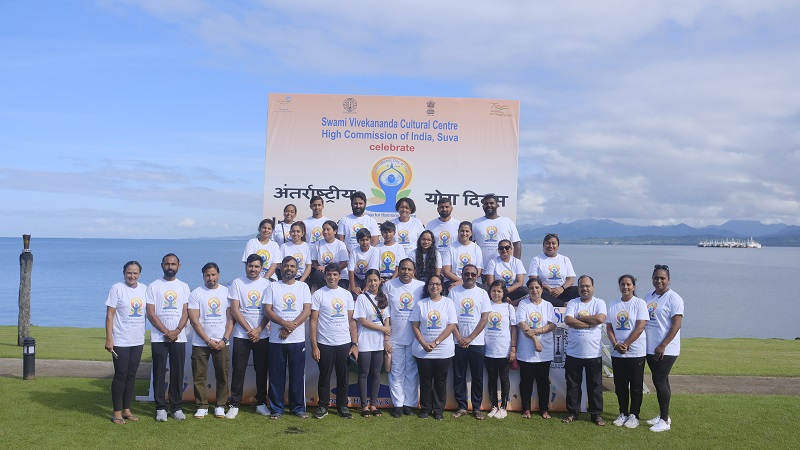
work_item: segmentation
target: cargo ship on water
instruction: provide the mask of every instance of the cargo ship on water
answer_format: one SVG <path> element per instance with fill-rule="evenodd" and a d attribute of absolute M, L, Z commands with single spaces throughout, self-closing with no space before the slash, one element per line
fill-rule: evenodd
<path fill-rule="evenodd" d="M 723 240 L 703 241 L 698 243 L 698 247 L 728 248 L 760 248 L 763 246 L 761 244 L 753 240 L 752 236 L 749 240 L 743 241 L 736 240 L 730 239 Z"/>

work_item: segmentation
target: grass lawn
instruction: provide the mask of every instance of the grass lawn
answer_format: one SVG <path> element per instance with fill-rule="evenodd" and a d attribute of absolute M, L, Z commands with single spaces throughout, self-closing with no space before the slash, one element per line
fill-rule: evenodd
<path fill-rule="evenodd" d="M 487 419 L 480 423 L 471 418 L 452 419 L 448 413 L 442 422 L 408 417 L 393 419 L 388 416 L 366 419 L 357 416 L 348 422 L 332 414 L 322 420 L 303 420 L 286 416 L 276 422 L 255 414 L 252 407 L 244 407 L 236 420 L 206 418 L 200 421 L 192 417 L 193 405 L 185 407 L 188 417 L 185 422 L 156 423 L 153 418 L 153 404 L 134 402 L 133 411 L 141 417 L 140 422 L 115 425 L 110 422 L 110 380 L 86 379 L 44 378 L 31 381 L 9 378 L 0 382 L 0 390 L 7 404 L 0 422 L 0 436 L 4 448 L 113 448 L 157 448 L 182 444 L 190 446 L 224 446 L 212 444 L 217 439 L 227 448 L 258 447 L 267 445 L 272 448 L 313 448 L 323 445 L 328 448 L 407 448 L 422 447 L 463 449 L 467 446 L 481 448 L 499 445 L 505 448 L 521 448 L 540 444 L 549 448 L 575 448 L 578 435 L 583 443 L 600 448 L 791 448 L 800 440 L 800 428 L 787 423 L 787 412 L 800 410 L 800 398 L 784 396 L 757 396 L 674 395 L 672 399 L 672 431 L 652 434 L 645 425 L 633 430 L 615 427 L 610 423 L 616 415 L 616 399 L 610 392 L 605 395 L 606 427 L 600 428 L 588 422 L 588 416 L 583 415 L 580 422 L 567 425 L 557 419 L 546 421 L 536 417 L 527 421 L 514 412 L 503 420 Z M 657 414 L 655 394 L 648 394 L 644 398 L 643 415 L 645 419 Z M 146 394 L 147 383 L 139 381 L 136 394 Z"/>
<path fill-rule="evenodd" d="M 673 374 L 702 375 L 773 376 L 800 376 L 800 340 L 750 339 L 726 339 L 692 338 L 682 340 L 682 351 L 672 371 Z M 95 328 L 64 328 L 34 327 L 30 334 L 37 339 L 37 358 L 42 359 L 96 360 L 103 361 L 108 360 L 108 353 L 104 350 L 105 334 L 103 329 Z M 22 349 L 16 345 L 17 326 L 0 326 L 0 358 L 21 358 Z M 150 362 L 151 356 L 149 351 L 144 351 L 142 362 Z M 146 346 L 149 341 L 149 330 L 146 337 Z"/>

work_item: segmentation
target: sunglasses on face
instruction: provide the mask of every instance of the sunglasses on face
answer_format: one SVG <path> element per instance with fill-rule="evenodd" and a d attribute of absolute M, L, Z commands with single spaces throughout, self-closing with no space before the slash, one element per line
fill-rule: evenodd
<path fill-rule="evenodd" d="M 511 246 L 498 246 L 498 250 L 503 251 L 507 251 L 511 249 L 513 247 Z"/>
<path fill-rule="evenodd" d="M 471 277 L 477 277 L 477 273 L 467 272 L 463 272 L 462 275 L 464 278 Z"/>

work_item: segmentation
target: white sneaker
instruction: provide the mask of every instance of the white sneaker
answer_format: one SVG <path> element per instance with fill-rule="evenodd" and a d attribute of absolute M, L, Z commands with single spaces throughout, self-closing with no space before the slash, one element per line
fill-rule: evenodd
<path fill-rule="evenodd" d="M 234 419 L 238 416 L 239 408 L 237 407 L 230 407 L 228 411 L 225 415 L 226 420 L 227 419 Z"/>
<path fill-rule="evenodd" d="M 225 415 L 225 410 L 223 406 L 216 406 L 214 410 L 214 416 L 217 418 L 225 418 L 226 414 Z"/>
<path fill-rule="evenodd" d="M 166 410 L 160 409 L 156 411 L 156 421 L 159 422 L 166 422 L 168 418 Z"/>
<path fill-rule="evenodd" d="M 257 406 L 256 411 L 259 415 L 269 416 L 271 413 L 267 407 L 266 404 L 261 404 Z"/>
<path fill-rule="evenodd" d="M 659 420 L 659 422 L 651 427 L 650 431 L 656 432 L 660 432 L 670 430 L 670 423 L 667 423 L 669 422 L 663 420 Z"/>
<path fill-rule="evenodd" d="M 199 408 L 195 414 L 194 415 L 195 418 L 200 419 L 204 418 L 208 413 L 208 409 L 206 408 Z"/>
<path fill-rule="evenodd" d="M 638 418 L 634 415 L 629 415 L 627 419 L 624 424 L 624 426 L 630 429 L 638 428 L 639 424 Z"/>
<path fill-rule="evenodd" d="M 624 415 L 625 414 L 620 414 L 612 423 L 616 426 L 623 426 L 628 419 L 628 416 Z"/>
<path fill-rule="evenodd" d="M 507 417 L 507 413 L 506 409 L 502 408 L 500 408 L 497 412 L 494 417 L 496 419 L 502 419 Z"/>
<path fill-rule="evenodd" d="M 652 419 L 646 421 L 648 422 L 645 422 L 649 425 L 654 425 L 658 424 L 661 420 L 661 419 L 660 415 Z M 671 418 L 668 418 L 667 420 L 667 424 L 670 425 L 671 425 Z"/>
<path fill-rule="evenodd" d="M 486 415 L 490 418 L 494 418 L 498 412 L 499 411 L 497 407 L 492 407 L 491 411 Z"/>
<path fill-rule="evenodd" d="M 174 412 L 173 411 L 172 416 L 177 420 L 184 420 L 187 418 L 182 410 L 178 410 Z"/>

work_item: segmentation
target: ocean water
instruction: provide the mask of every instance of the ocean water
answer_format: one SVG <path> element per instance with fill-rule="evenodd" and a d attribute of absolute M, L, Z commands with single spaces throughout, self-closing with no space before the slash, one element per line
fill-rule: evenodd
<path fill-rule="evenodd" d="M 596 296 L 609 302 L 618 296 L 617 277 L 627 272 L 638 278 L 637 295 L 641 297 L 653 289 L 650 280 L 653 264 L 670 265 L 672 288 L 685 300 L 685 314 L 682 331 L 683 337 L 748 337 L 793 339 L 800 336 L 800 326 L 794 318 L 800 316 L 800 301 L 787 290 L 800 265 L 800 248 L 770 247 L 759 249 L 700 248 L 689 246 L 604 246 L 563 244 L 559 251 L 570 258 L 577 274 L 589 274 L 595 279 Z M 201 266 L 212 260 L 220 266 L 222 282 L 244 275 L 244 267 L 240 260 L 246 240 L 195 240 L 58 239 L 33 237 L 31 247 L 34 257 L 32 279 L 31 322 L 38 326 L 104 327 L 105 303 L 110 285 L 122 279 L 122 265 L 129 260 L 138 260 L 144 268 L 139 282 L 149 283 L 162 275 L 159 265 L 162 256 L 171 251 L 182 259 L 178 277 L 194 288 L 202 284 Z M 23 242 L 20 238 L 0 238 L 0 325 L 16 325 L 18 311 L 19 261 Z M 532 257 L 541 252 L 540 243 L 524 243 L 522 260 L 527 268 Z"/>

